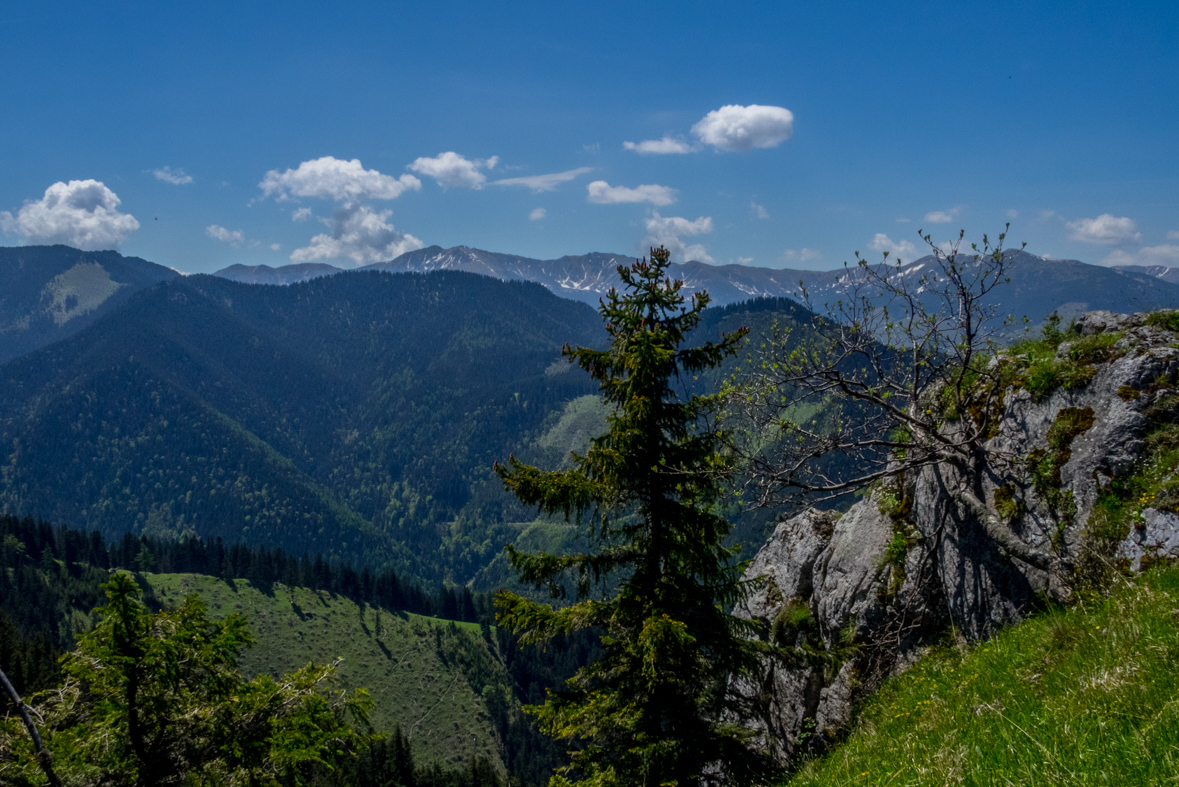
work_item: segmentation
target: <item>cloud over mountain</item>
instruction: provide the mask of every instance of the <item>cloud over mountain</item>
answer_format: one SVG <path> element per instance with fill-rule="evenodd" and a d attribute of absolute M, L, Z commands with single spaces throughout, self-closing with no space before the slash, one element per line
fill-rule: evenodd
<path fill-rule="evenodd" d="M 639 245 L 644 248 L 662 246 L 668 248 L 674 261 L 686 261 L 695 260 L 712 264 L 714 260 L 708 253 L 702 244 L 688 244 L 682 239 L 713 232 L 713 223 L 711 217 L 700 217 L 694 221 L 681 217 L 663 217 L 656 212 L 646 220 L 647 235 Z"/>
<path fill-rule="evenodd" d="M 676 190 L 669 187 L 653 184 L 641 185 L 635 188 L 631 188 L 620 186 L 610 186 L 604 179 L 590 183 L 587 187 L 588 201 L 595 204 L 648 203 L 658 206 L 670 205 L 676 201 Z"/>
<path fill-rule="evenodd" d="M 1095 218 L 1082 218 L 1065 224 L 1070 232 L 1070 239 L 1092 244 L 1107 245 L 1119 245 L 1137 243 L 1141 238 L 1141 233 L 1137 229 L 1136 223 L 1128 217 L 1116 217 L 1110 214 L 1103 214 Z"/>
<path fill-rule="evenodd" d="M 47 188 L 41 200 L 27 200 L 15 216 L 7 211 L 0 212 L 0 227 L 4 232 L 18 234 L 27 242 L 49 244 L 64 244 L 88 251 L 116 248 L 141 225 L 132 215 L 118 211 L 121 202 L 115 193 L 99 181 L 89 179 L 55 183 Z"/>
<path fill-rule="evenodd" d="M 219 241 L 227 243 L 235 247 L 241 247 L 247 241 L 242 230 L 231 231 L 219 225 L 214 224 L 207 227 L 205 231 L 208 236 Z"/>
<path fill-rule="evenodd" d="M 407 168 L 422 175 L 434 178 L 444 188 L 453 187 L 481 189 L 487 180 L 481 169 L 493 169 L 499 160 L 496 155 L 484 160 L 469 160 L 453 151 L 446 151 L 433 158 L 419 157 Z"/>
<path fill-rule="evenodd" d="M 782 107 L 755 105 L 744 106 L 736 105 L 727 105 L 709 113 L 692 127 L 692 133 L 705 143 L 725 152 L 744 152 L 756 148 L 772 148 L 789 139 L 792 134 L 794 117 L 790 111 Z"/>
<path fill-rule="evenodd" d="M 916 252 L 916 246 L 911 242 L 906 240 L 894 241 L 884 233 L 877 233 L 870 244 L 870 248 L 875 251 L 882 252 L 887 252 L 893 256 L 901 256 L 911 261 Z"/>
<path fill-rule="evenodd" d="M 1163 244 L 1156 246 L 1138 248 L 1132 254 L 1120 249 L 1112 251 L 1100 264 L 1107 266 L 1135 265 L 1148 266 L 1158 265 L 1170 267 L 1179 267 L 1179 245 Z"/>
<path fill-rule="evenodd" d="M 949 210 L 940 211 L 933 211 L 924 215 L 924 220 L 931 223 L 948 223 L 953 221 L 958 215 L 961 209 L 957 207 Z"/>
<path fill-rule="evenodd" d="M 331 219 L 324 222 L 331 228 L 331 232 L 314 236 L 307 247 L 297 249 L 289 256 L 292 262 L 309 262 L 346 257 L 359 264 L 390 260 L 406 252 L 422 248 L 423 242 L 412 235 L 400 232 L 388 221 L 392 214 L 392 210 L 376 211 L 364 204 L 346 204 L 336 209 Z"/>
<path fill-rule="evenodd" d="M 398 179 L 373 169 L 365 170 L 359 159 L 343 160 L 326 156 L 303 162 L 296 168 L 280 172 L 276 170 L 269 170 L 259 185 L 265 197 L 275 195 L 279 201 L 296 197 L 314 197 L 338 201 L 353 201 L 367 199 L 394 199 L 408 190 L 420 190 L 421 181 L 412 175 L 403 174 Z"/>

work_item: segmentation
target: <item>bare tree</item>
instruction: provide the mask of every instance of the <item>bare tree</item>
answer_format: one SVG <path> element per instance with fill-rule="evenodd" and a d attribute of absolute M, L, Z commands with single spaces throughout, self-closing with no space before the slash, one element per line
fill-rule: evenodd
<path fill-rule="evenodd" d="M 981 484 L 987 461 L 1015 459 L 999 456 L 986 442 L 997 433 L 1003 392 L 1002 367 L 997 361 L 998 333 L 1011 325 L 1015 317 L 1002 315 L 989 295 L 1008 278 L 1014 255 L 1003 248 L 1006 229 L 993 244 L 988 237 L 960 252 L 964 232 L 952 243 L 939 247 L 928 234 L 920 234 L 932 253 L 931 262 L 905 267 L 900 259 L 871 265 L 856 252 L 856 266 L 846 266 L 836 300 L 816 309 L 802 285 L 802 301 L 815 314 L 806 330 L 774 329 L 730 394 L 732 406 L 749 427 L 739 449 L 750 463 L 749 485 L 758 504 L 819 503 L 859 491 L 877 481 L 901 478 L 931 464 L 952 464 L 963 471 L 956 497 L 970 507 L 995 541 L 1013 555 L 1037 567 L 1049 570 L 1059 559 L 1026 546 L 986 503 Z"/>

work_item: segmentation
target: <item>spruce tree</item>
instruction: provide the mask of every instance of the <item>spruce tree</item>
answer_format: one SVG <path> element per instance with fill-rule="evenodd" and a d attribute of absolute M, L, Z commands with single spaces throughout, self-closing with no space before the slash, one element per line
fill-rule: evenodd
<path fill-rule="evenodd" d="M 710 299 L 704 291 L 686 301 L 682 282 L 668 278 L 669 252 L 661 247 L 644 260 L 618 268 L 624 291 L 611 290 L 599 309 L 611 342 L 605 350 L 566 346 L 562 353 L 591 374 L 611 409 L 607 433 L 593 440 L 584 457 L 574 454 L 571 470 L 543 471 L 512 458 L 496 468 L 506 486 L 525 504 L 584 524 L 590 551 L 566 555 L 527 555 L 509 547 L 511 561 L 522 581 L 562 598 L 568 582 L 577 589 L 573 603 L 554 608 L 503 590 L 497 598 L 500 624 L 520 634 L 523 642 L 543 642 L 556 635 L 593 627 L 602 632 L 603 654 L 540 705 L 528 707 L 546 733 L 572 742 L 571 766 L 553 778 L 551 785 L 647 785 L 750 784 L 766 773 L 768 761 L 745 722 L 749 709 L 733 685 L 756 669 L 755 625 L 728 612 L 747 593 L 734 548 L 723 545 L 731 525 L 716 512 L 726 463 L 720 452 L 720 433 L 711 420 L 719 404 L 718 396 L 684 394 L 692 375 L 717 366 L 738 349 L 746 328 L 696 347 L 683 346 Z"/>

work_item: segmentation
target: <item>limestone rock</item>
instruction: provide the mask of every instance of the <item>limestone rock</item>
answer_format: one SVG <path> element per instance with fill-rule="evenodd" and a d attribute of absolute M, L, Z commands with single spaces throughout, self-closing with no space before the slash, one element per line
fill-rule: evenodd
<path fill-rule="evenodd" d="M 1093 363 L 1093 376 L 1085 386 L 1057 390 L 1037 403 L 1029 391 L 1017 386 L 1006 391 L 998 432 L 986 445 L 988 460 L 977 494 L 997 511 L 997 493 L 1019 504 L 1008 509 L 1006 524 L 1017 539 L 1062 567 L 1051 572 L 1028 564 L 1002 550 L 958 492 L 967 481 L 953 465 L 930 465 L 903 482 L 906 517 L 886 513 L 880 493 L 867 496 L 839 517 L 829 512 L 806 511 L 781 524 L 748 568 L 748 577 L 765 577 L 764 586 L 736 613 L 772 624 L 788 605 L 806 604 L 816 627 L 805 640 L 832 655 L 827 666 L 769 663 L 760 692 L 766 698 L 766 731 L 779 758 L 788 763 L 804 751 L 817 750 L 850 719 L 855 702 L 887 676 L 913 662 L 949 626 L 969 640 L 982 639 L 1019 620 L 1045 598 L 1066 598 L 1069 592 L 1067 570 L 1081 558 L 1086 523 L 1104 489 L 1134 472 L 1143 456 L 1148 429 L 1178 400 L 1179 352 L 1176 333 L 1147 324 L 1147 316 L 1091 312 L 1078 319 L 1081 338 L 1060 348 L 1060 359 L 1085 338 L 1111 331 L 1121 332 L 1108 359 Z M 1126 536 L 1117 551 L 1137 571 L 1145 558 L 1179 558 L 1179 514 L 1147 507 L 1141 525 Z M 1050 462 L 1059 486 L 1038 486 L 1031 472 L 1034 461 Z M 1055 428 L 1055 447 L 1050 447 L 1049 432 Z"/>
<path fill-rule="evenodd" d="M 1132 569 L 1136 571 L 1142 570 L 1143 559 L 1179 559 L 1179 515 L 1173 512 L 1149 508 L 1143 510 L 1143 521 L 1139 527 L 1135 527 L 1119 545 L 1118 556 L 1129 561 Z"/>

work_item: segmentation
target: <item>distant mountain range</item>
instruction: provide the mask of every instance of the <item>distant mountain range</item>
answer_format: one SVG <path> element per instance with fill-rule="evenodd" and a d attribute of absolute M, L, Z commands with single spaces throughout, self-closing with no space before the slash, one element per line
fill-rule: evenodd
<path fill-rule="evenodd" d="M 0 248 L 0 364 L 77 332 L 126 301 L 135 291 L 181 274 L 160 265 L 111 252 L 82 252 L 65 246 Z M 1010 283 L 996 290 L 994 302 L 1003 313 L 1029 318 L 1034 325 L 1054 310 L 1066 318 L 1093 308 L 1123 312 L 1179 306 L 1179 269 L 1138 266 L 1108 268 L 1071 260 L 1055 260 L 1021 252 L 1014 254 Z M 460 246 L 449 249 L 433 246 L 359 269 L 392 273 L 454 271 L 480 274 L 501 280 L 537 282 L 559 296 L 595 305 L 617 281 L 616 267 L 634 260 L 628 255 L 597 253 L 541 260 Z M 694 261 L 671 266 L 673 274 L 683 279 L 687 293 L 707 290 L 717 306 L 766 297 L 798 298 L 803 283 L 815 308 L 845 296 L 859 269 L 820 271 L 760 268 L 742 265 L 710 265 Z M 234 265 L 212 275 L 247 284 L 288 285 L 338 274 L 354 275 L 358 272 L 318 262 L 275 267 Z M 903 267 L 905 274 L 922 272 L 933 260 L 927 256 Z"/>
<path fill-rule="evenodd" d="M 1171 267 L 1158 265 L 1154 266 L 1147 266 L 1127 265 L 1125 266 L 1113 266 L 1113 269 L 1127 273 L 1144 275 L 1156 278 L 1172 284 L 1179 284 L 1179 267 Z"/>
<path fill-rule="evenodd" d="M 1179 286 L 1160 287 L 1159 282 L 1179 285 L 1179 269 L 1133 266 L 1108 268 L 1071 260 L 1050 259 L 1023 252 L 1012 253 L 1011 283 L 996 290 L 995 302 L 1002 312 L 1038 322 L 1054 310 L 1066 318 L 1097 308 L 1123 312 L 1179 306 Z M 392 272 L 428 272 L 440 270 L 460 270 L 506 280 L 525 280 L 540 283 L 555 294 L 595 305 L 617 281 L 616 267 L 634 260 L 628 255 L 598 253 L 541 260 L 460 246 L 449 249 L 433 246 L 359 269 Z M 743 265 L 712 265 L 694 261 L 672 265 L 673 274 L 684 280 L 687 293 L 707 290 L 715 306 L 764 297 L 798 297 L 803 284 L 816 308 L 845 294 L 859 273 L 856 268 L 819 271 L 762 268 Z M 274 268 L 234 266 L 212 275 L 256 283 L 283 284 L 297 277 L 334 274 L 345 271 L 324 264 L 314 268 L 305 265 Z M 928 255 L 902 267 L 906 275 L 928 269 L 934 258 Z"/>
<path fill-rule="evenodd" d="M 324 263 L 300 263 L 274 267 L 266 265 L 248 266 L 238 264 L 219 270 L 213 275 L 233 281 L 249 284 L 280 285 L 288 285 L 306 281 L 342 272 L 343 269 Z"/>

